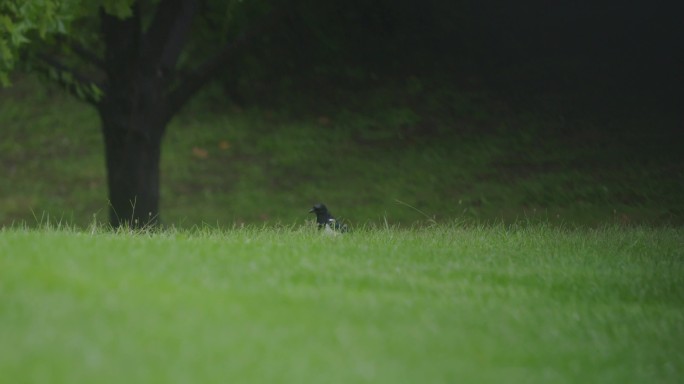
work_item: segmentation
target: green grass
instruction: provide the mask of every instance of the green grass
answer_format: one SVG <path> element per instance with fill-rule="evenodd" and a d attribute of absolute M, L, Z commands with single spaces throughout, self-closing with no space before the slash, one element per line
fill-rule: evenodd
<path fill-rule="evenodd" d="M 620 228 L 564 229 L 544 225 L 482 226 L 451 224 L 419 229 L 366 228 L 338 237 L 323 236 L 309 227 L 288 227 L 179 230 L 138 234 L 105 232 L 94 226 L 87 231 L 17 228 L 0 230 L 0 381 L 10 383 L 64 383 L 85 382 L 118 383 L 242 382 L 411 383 L 467 382 L 472 383 L 609 383 L 680 382 L 684 370 L 684 233 L 679 229 Z"/>

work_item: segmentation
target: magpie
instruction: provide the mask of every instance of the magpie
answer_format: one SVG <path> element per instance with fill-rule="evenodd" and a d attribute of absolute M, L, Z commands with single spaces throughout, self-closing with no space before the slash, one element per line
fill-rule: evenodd
<path fill-rule="evenodd" d="M 319 203 L 313 206 L 309 213 L 315 213 L 316 217 L 317 225 L 319 229 L 325 229 L 326 232 L 347 232 L 347 226 L 343 224 L 338 223 L 334 216 L 331 215 L 327 208 L 324 204 Z"/>

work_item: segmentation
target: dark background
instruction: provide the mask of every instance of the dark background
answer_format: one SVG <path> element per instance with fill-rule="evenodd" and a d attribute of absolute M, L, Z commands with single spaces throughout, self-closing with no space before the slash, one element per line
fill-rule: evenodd
<path fill-rule="evenodd" d="M 330 74 L 338 74 L 351 67 L 362 72 L 359 83 L 380 77 L 429 74 L 456 82 L 453 86 L 481 86 L 503 92 L 515 100 L 533 102 L 542 94 L 561 94 L 570 98 L 567 113 L 628 113 L 635 110 L 650 109 L 659 113 L 679 113 L 684 76 L 681 69 L 684 57 L 684 35 L 681 23 L 681 7 L 675 7 L 675 2 L 617 1 L 541 1 L 529 0 L 518 2 L 492 0 L 478 1 L 378 1 L 298 2 L 292 9 L 287 23 L 271 33 L 252 49 L 252 68 L 244 60 L 238 70 L 245 84 L 250 85 L 250 73 L 257 73 L 251 80 L 264 81 L 264 92 L 253 99 L 264 100 L 273 92 L 271 86 L 289 75 L 299 79 L 331 78 Z M 226 73 L 236 82 L 234 73 Z"/>
<path fill-rule="evenodd" d="M 512 222 L 536 214 L 560 222 L 596 224 L 617 219 L 621 223 L 684 224 L 684 97 L 684 33 L 681 4 L 661 1 L 480 1 L 298 0 L 285 3 L 283 17 L 238 52 L 209 86 L 174 118 L 163 142 L 161 210 L 168 223 L 191 226 L 199 223 L 300 222 L 310 217 L 306 213 L 313 203 L 323 202 L 352 223 L 466 219 Z M 11 170 L 0 184 L 5 199 L 0 209 L 0 222 L 39 221 L 43 211 L 82 224 L 91 222 L 94 213 L 105 222 L 107 194 L 98 117 L 91 108 L 53 87 L 21 79 L 20 73 L 14 87 L 2 91 L 5 143 L 0 159 Z M 265 12 L 257 7 L 242 13 L 235 23 L 225 27 L 222 13 L 208 12 L 198 16 L 183 64 L 199 63 L 217 49 L 217 41 L 230 40 L 241 27 L 257 21 Z M 397 204 L 398 199 L 421 211 Z"/>

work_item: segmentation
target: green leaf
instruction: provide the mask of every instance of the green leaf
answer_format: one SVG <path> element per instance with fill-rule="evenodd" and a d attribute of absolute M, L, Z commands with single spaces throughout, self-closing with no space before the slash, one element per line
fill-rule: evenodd
<path fill-rule="evenodd" d="M 65 82 L 69 84 L 70 84 L 74 83 L 74 79 L 72 74 L 68 72 L 63 72 L 65 71 L 61 72 L 61 79 Z"/>
<path fill-rule="evenodd" d="M 134 0 L 102 0 L 102 5 L 107 13 L 118 17 L 123 19 L 132 16 L 132 5 L 134 2 Z"/>
<path fill-rule="evenodd" d="M 85 94 L 83 91 L 82 87 L 81 87 L 77 85 L 73 88 L 75 88 L 75 91 L 79 99 L 83 99 L 85 98 Z"/>
<path fill-rule="evenodd" d="M 28 43 L 31 41 L 17 29 L 15 29 L 11 35 L 12 44 L 17 47 L 23 44 Z"/>
<path fill-rule="evenodd" d="M 0 27 L 6 31 L 11 33 L 11 32 L 14 28 L 14 24 L 10 18 L 6 15 L 0 15 Z"/>
<path fill-rule="evenodd" d="M 97 101 L 101 100 L 103 95 L 104 95 L 101 89 L 95 84 L 91 83 L 90 86 L 90 91 L 94 99 Z"/>
<path fill-rule="evenodd" d="M 0 40 L 0 58 L 1 62 L 6 63 L 12 62 L 14 58 L 14 56 L 12 52 L 5 42 Z"/>
<path fill-rule="evenodd" d="M 0 70 L 0 85 L 4 87 L 11 85 L 8 75 L 4 70 Z"/>
<path fill-rule="evenodd" d="M 48 69 L 48 74 L 49 78 L 53 79 L 54 80 L 58 80 L 59 78 L 59 76 L 58 71 L 51 67 L 49 68 Z"/>
<path fill-rule="evenodd" d="M 56 23 L 56 31 L 61 34 L 66 34 L 66 28 L 64 22 L 61 20 L 57 20 Z"/>

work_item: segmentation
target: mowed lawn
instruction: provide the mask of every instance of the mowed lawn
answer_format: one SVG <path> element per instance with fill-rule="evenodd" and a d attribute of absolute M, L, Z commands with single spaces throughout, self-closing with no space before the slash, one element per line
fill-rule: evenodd
<path fill-rule="evenodd" d="M 0 383 L 540 383 L 676 383 L 684 376 L 684 233 L 681 229 L 613 228 L 595 229 L 561 229 L 540 225 L 518 226 L 464 226 L 455 224 L 419 229 L 362 229 L 334 238 L 303 227 L 178 231 L 144 234 L 100 231 L 7 229 L 0 231 Z"/>

